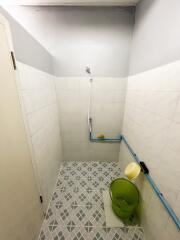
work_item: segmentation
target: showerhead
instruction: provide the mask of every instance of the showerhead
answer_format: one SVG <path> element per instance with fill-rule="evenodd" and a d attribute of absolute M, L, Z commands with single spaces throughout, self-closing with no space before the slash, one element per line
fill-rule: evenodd
<path fill-rule="evenodd" d="M 90 67 L 86 66 L 85 69 L 85 71 L 89 74 L 91 74 L 91 70 Z"/>

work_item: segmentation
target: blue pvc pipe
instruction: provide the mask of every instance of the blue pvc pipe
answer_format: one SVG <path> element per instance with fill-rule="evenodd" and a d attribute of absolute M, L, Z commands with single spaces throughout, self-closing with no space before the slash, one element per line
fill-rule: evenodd
<path fill-rule="evenodd" d="M 161 202 L 164 206 L 167 211 L 176 225 L 179 230 L 180 230 L 180 221 L 179 219 L 172 208 L 171 207 L 167 201 L 164 197 L 162 193 L 159 190 L 157 186 L 150 175 L 149 174 L 145 174 L 146 177 L 153 189 L 155 191 Z"/>
<path fill-rule="evenodd" d="M 146 178 L 150 184 L 154 191 L 157 195 L 167 211 L 176 225 L 179 230 L 180 230 L 180 221 L 179 219 L 167 201 L 164 197 L 162 193 L 160 191 L 150 175 L 151 174 L 145 174 L 144 172 L 144 174 Z M 141 161 L 137 155 L 135 153 L 125 138 L 125 136 L 121 135 L 121 138 L 122 140 L 125 144 L 131 154 L 137 163 L 139 164 Z"/>
<path fill-rule="evenodd" d="M 89 140 L 92 142 L 121 142 L 122 138 L 121 135 L 117 138 L 94 138 L 92 135 L 92 118 L 90 117 L 88 118 L 89 126 Z"/>
<path fill-rule="evenodd" d="M 160 191 L 150 175 L 145 173 L 144 174 L 145 176 L 148 181 L 156 194 L 159 198 L 165 208 L 176 225 L 179 230 L 180 230 L 180 221 L 179 219 L 167 201 L 164 197 L 162 193 Z M 90 117 L 89 121 L 90 119 L 91 128 L 89 132 L 89 140 L 92 142 L 102 142 L 100 143 L 107 142 L 119 142 L 123 141 L 131 154 L 137 163 L 140 164 L 141 160 L 140 159 L 136 154 L 127 141 L 124 135 L 120 135 L 120 137 L 118 138 L 103 138 L 101 139 L 97 138 L 93 138 L 92 135 L 92 131 L 91 133 L 92 127 L 92 120 Z"/>
<path fill-rule="evenodd" d="M 91 131 L 89 134 L 89 140 L 92 142 L 121 142 L 121 138 L 122 140 L 121 136 L 118 138 L 96 138 L 92 137 Z"/>
<path fill-rule="evenodd" d="M 115 142 L 119 142 L 123 141 L 131 154 L 137 163 L 140 164 L 141 160 L 139 158 L 133 150 L 127 141 L 125 137 L 126 136 L 120 135 L 120 137 L 118 138 L 101 138 L 103 139 L 98 138 L 94 138 L 92 135 L 92 118 L 90 117 L 88 117 L 89 129 L 89 140 L 92 142 L 102 142 L 100 143 L 106 142 L 110 142 L 114 143 Z M 176 225 L 179 230 L 180 230 L 180 221 L 179 219 L 169 204 L 166 200 L 163 195 L 160 191 L 150 175 L 148 174 L 150 173 L 143 173 L 150 184 L 154 191 L 157 195 L 167 211 Z"/>

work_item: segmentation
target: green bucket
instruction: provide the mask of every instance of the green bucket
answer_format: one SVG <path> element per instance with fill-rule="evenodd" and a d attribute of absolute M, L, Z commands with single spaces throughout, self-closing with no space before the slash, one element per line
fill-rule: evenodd
<path fill-rule="evenodd" d="M 127 219 L 131 217 L 133 215 L 137 208 L 139 203 L 139 192 L 137 188 L 133 183 L 126 179 L 122 178 L 117 178 L 119 179 L 115 179 L 110 185 L 110 190 L 109 188 L 110 195 L 112 202 L 112 208 L 115 214 L 118 216 L 123 220 L 123 219 Z"/>

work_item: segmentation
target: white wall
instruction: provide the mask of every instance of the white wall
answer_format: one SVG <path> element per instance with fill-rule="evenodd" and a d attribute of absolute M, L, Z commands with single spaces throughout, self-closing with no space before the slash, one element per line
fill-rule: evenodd
<path fill-rule="evenodd" d="M 101 105 L 103 97 L 110 93 L 102 88 L 108 78 L 127 76 L 129 52 L 134 16 L 131 12 L 121 9 L 79 8 L 13 7 L 7 9 L 29 30 L 55 57 L 54 65 L 56 74 L 64 77 L 56 78 L 56 82 L 60 111 L 63 142 L 63 148 L 65 155 L 65 160 L 116 160 L 118 151 L 115 144 L 109 145 L 89 144 L 88 140 L 86 112 L 88 91 L 84 85 L 84 80 L 78 76 L 84 76 L 84 65 L 90 65 L 95 76 L 102 77 L 103 83 L 94 96 L 96 104 L 93 109 L 98 113 L 94 115 L 95 130 L 111 135 L 121 129 L 120 116 L 111 117 L 111 121 L 103 123 L 103 119 L 108 119 L 107 112 L 109 112 L 108 103 Z M 151 171 L 153 177 L 179 216 L 179 210 L 176 205 L 180 198 L 179 189 L 177 182 L 179 174 L 177 166 L 179 154 L 179 122 L 178 118 L 179 112 L 179 85 L 176 64 L 153 70 L 129 78 L 126 107 L 123 130 L 128 140 L 138 154 L 147 164 Z M 178 59 L 180 46 L 178 26 L 179 18 L 179 0 L 174 0 L 172 4 L 167 0 L 148 1 L 144 0 L 139 3 L 136 12 L 136 22 L 133 40 L 130 68 L 130 74 L 141 72 Z M 147 239 L 179 239 L 179 234 L 174 224 L 167 214 L 147 183 L 142 177 L 140 184 L 141 193 L 143 197 L 143 211 L 142 221 L 147 234 Z M 121 164 L 124 165 L 123 161 L 129 162 L 129 158 L 122 144 L 120 156 Z M 120 99 L 118 104 L 113 104 L 113 114 L 116 113 L 122 101 Z M 114 101 L 114 92 L 110 97 L 110 102 Z M 108 128 L 111 133 L 105 132 Z M 117 129 L 114 128 L 117 123 Z"/>
<path fill-rule="evenodd" d="M 180 61 L 179 61 L 132 76 L 128 78 L 127 90 L 123 128 L 123 133 L 136 153 L 148 166 L 151 175 L 166 198 L 176 213 L 179 218 L 180 216 L 180 210 L 179 206 L 180 198 L 180 183 L 179 181 L 180 171 L 180 88 Z M 161 239 L 174 240 L 179 239 L 180 233 L 154 193 L 148 186 L 146 181 L 142 176 L 139 188 L 143 197 L 143 209 L 142 222 L 145 228 L 145 231 L 149 240 Z M 120 157 L 120 161 L 123 166 L 128 163 L 130 159 L 123 146 L 121 146 Z"/>
<path fill-rule="evenodd" d="M 130 63 L 130 74 L 135 74 L 159 66 L 175 61 L 180 59 L 180 32 L 179 28 L 180 16 L 179 12 L 180 6 L 180 1 L 178 0 L 168 1 L 170 0 L 141 0 L 137 5 L 135 15 L 135 22 L 131 52 Z"/>
<path fill-rule="evenodd" d="M 86 65 L 90 65 L 95 76 L 118 77 L 123 77 L 128 75 L 128 65 L 132 32 L 134 21 L 134 12 L 132 8 L 126 9 L 128 8 L 111 7 L 106 8 L 100 7 L 40 7 L 6 6 L 6 10 L 19 22 L 39 41 L 47 48 L 54 57 L 54 71 L 57 76 L 68 76 L 66 77 L 84 76 L 84 68 Z"/>
<path fill-rule="evenodd" d="M 16 59 L 21 62 L 39 69 L 48 73 L 53 74 L 53 58 L 51 54 L 28 32 L 28 29 L 23 28 L 8 12 L 1 7 L 0 6 L 0 11 L 3 15 L 8 21 L 10 25 L 12 36 L 15 55 Z"/>
<path fill-rule="evenodd" d="M 135 15 L 135 23 L 131 51 L 129 73 L 131 76 L 128 81 L 127 97 L 126 101 L 123 131 L 136 152 L 147 164 L 151 171 L 151 173 L 157 184 L 179 217 L 180 213 L 178 203 L 180 203 L 180 187 L 179 183 L 180 167 L 179 158 L 180 154 L 179 137 L 179 119 L 180 91 L 179 78 L 180 74 L 179 70 L 180 62 L 172 63 L 180 59 L 180 32 L 179 28 L 180 16 L 179 12 L 180 6 L 180 1 L 176 0 L 172 1 L 164 0 L 142 0 L 137 4 Z M 138 183 L 144 200 L 143 202 L 142 221 L 145 228 L 145 232 L 148 240 L 161 239 L 180 239 L 180 234 L 170 217 L 167 214 L 159 200 L 155 195 L 145 179 L 142 177 Z M 120 154 L 121 164 L 125 165 L 125 161 L 132 161 L 122 144 Z M 158 68 L 155 67 L 162 66 Z"/>
<path fill-rule="evenodd" d="M 15 73 L 10 56 L 10 52 L 12 46 L 8 46 L 11 41 L 10 37 L 7 33 L 8 31 L 8 27 L 5 20 L 0 16 L 0 75 L 0 151 L 0 239 L 15 240 L 22 240 L 24 239 L 29 240 L 36 239 L 39 231 L 43 216 L 41 211 L 37 188 L 35 183 L 30 153 L 28 146 L 28 142 L 25 130 L 17 88 L 15 82 Z"/>
<path fill-rule="evenodd" d="M 61 134 L 63 141 L 63 146 L 64 160 L 67 161 L 109 161 L 117 161 L 119 153 L 119 143 L 115 143 L 111 144 L 107 143 L 89 143 L 88 133 L 87 116 L 89 100 L 89 78 L 73 77 L 69 78 L 56 78 L 56 84 L 58 100 L 59 102 L 61 123 Z M 121 133 L 125 94 L 126 82 L 126 78 L 101 78 L 95 77 L 93 81 L 92 94 L 92 107 L 93 129 L 94 135 L 103 134 L 107 137 L 117 137 L 117 135 Z"/>
<path fill-rule="evenodd" d="M 27 132 L 30 142 L 30 146 L 32 151 L 32 155 L 35 173 L 36 173 L 36 180 L 37 180 L 40 193 L 43 197 L 44 202 L 43 204 L 44 210 L 46 210 L 57 176 L 62 159 L 61 141 L 60 134 L 57 102 L 54 81 L 54 76 L 51 75 L 19 62 L 18 63 L 19 83 L 18 85 L 25 118 L 25 122 L 27 126 Z"/>
<path fill-rule="evenodd" d="M 69 9 L 58 9 L 54 11 L 56 17 L 55 21 L 59 23 L 58 27 L 59 31 L 55 25 L 54 32 L 56 32 L 55 41 L 59 43 L 52 49 L 53 56 L 55 57 L 54 66 L 55 74 L 59 76 L 84 76 L 84 66 L 90 65 L 95 76 L 118 77 L 123 77 L 128 75 L 128 64 L 131 38 L 134 16 L 132 12 L 118 8 L 75 8 Z"/>

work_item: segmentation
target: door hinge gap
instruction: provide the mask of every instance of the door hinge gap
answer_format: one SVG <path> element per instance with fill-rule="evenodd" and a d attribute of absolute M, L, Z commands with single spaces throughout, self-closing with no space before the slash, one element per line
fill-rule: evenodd
<path fill-rule="evenodd" d="M 14 69 L 15 71 L 17 69 L 16 64 L 14 53 L 14 52 L 11 51 L 11 56 Z"/>
<path fill-rule="evenodd" d="M 43 198 L 40 194 L 40 198 L 39 196 L 40 200 L 40 203 L 43 203 Z"/>

